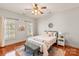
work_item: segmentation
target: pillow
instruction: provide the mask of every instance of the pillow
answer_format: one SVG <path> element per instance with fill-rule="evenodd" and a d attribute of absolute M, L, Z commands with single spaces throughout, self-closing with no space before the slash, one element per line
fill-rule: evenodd
<path fill-rule="evenodd" d="M 56 32 L 53 32 L 53 36 L 56 36 Z"/>
<path fill-rule="evenodd" d="M 46 32 L 44 32 L 40 35 L 47 36 L 48 36 L 48 33 Z"/>
<path fill-rule="evenodd" d="M 53 36 L 53 37 L 57 36 L 56 32 L 47 32 L 47 33 L 49 37 Z"/>
<path fill-rule="evenodd" d="M 53 36 L 52 32 L 48 32 L 48 36 L 50 37 Z"/>

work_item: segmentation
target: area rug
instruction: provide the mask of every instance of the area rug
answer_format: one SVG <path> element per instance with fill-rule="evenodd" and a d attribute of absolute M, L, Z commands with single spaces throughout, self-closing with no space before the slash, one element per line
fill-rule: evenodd
<path fill-rule="evenodd" d="M 49 52 L 49 56 L 65 56 L 65 50 L 64 50 L 60 48 L 55 47 L 51 48 L 51 50 Z"/>

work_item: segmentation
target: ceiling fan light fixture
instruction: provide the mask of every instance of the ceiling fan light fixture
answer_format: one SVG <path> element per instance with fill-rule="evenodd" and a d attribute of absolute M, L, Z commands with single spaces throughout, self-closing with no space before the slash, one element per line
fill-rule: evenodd
<path fill-rule="evenodd" d="M 42 13 L 38 12 L 39 15 L 42 15 L 40 14 Z"/>
<path fill-rule="evenodd" d="M 38 15 L 38 13 L 33 13 L 36 15 Z"/>
<path fill-rule="evenodd" d="M 33 13 L 34 13 L 33 9 L 32 12 Z"/>
<path fill-rule="evenodd" d="M 44 13 L 43 12 L 42 9 L 46 9 L 46 7 L 41 7 L 37 4 L 36 3 L 32 4 L 32 14 L 36 15 L 40 15 Z"/>
<path fill-rule="evenodd" d="M 35 4 L 32 4 L 32 7 L 35 7 Z"/>
<path fill-rule="evenodd" d="M 33 11 L 37 13 L 38 11 L 39 10 L 35 10 Z"/>
<path fill-rule="evenodd" d="M 35 3 L 33 3 L 32 6 L 33 7 L 29 9 L 27 8 L 23 10 L 31 10 L 31 13 L 35 15 L 40 15 L 45 13 L 43 13 L 44 9 L 48 9 L 47 8 L 46 6 L 42 6 L 42 7 Z"/>

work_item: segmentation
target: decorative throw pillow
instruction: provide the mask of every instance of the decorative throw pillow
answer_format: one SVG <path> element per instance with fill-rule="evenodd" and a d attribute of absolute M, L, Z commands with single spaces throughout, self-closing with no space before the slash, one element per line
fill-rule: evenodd
<path fill-rule="evenodd" d="M 51 37 L 52 36 L 52 32 L 48 32 L 48 36 Z"/>

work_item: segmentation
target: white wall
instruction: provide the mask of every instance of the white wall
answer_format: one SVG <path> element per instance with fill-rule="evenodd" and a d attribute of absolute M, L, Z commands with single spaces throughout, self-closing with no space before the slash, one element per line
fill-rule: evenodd
<path fill-rule="evenodd" d="M 4 16 L 5 17 L 17 19 L 21 20 L 25 20 L 30 22 L 34 22 L 34 20 L 33 19 L 20 14 L 13 12 L 3 9 L 0 9 L 0 16 Z M 9 43 L 14 43 L 20 40 L 16 39 L 19 37 L 16 37 L 15 40 L 7 40 L 5 43 L 5 45 Z M 17 24 L 20 23 L 18 20 Z M 21 36 L 23 36 L 22 34 Z M 18 28 L 18 27 L 17 26 L 17 28 Z M 27 35 L 27 34 L 26 33 L 26 35 Z"/>
<path fill-rule="evenodd" d="M 38 20 L 36 18 L 33 22 L 33 30 L 34 36 L 38 35 Z"/>
<path fill-rule="evenodd" d="M 38 24 L 38 33 L 41 34 L 46 30 L 54 30 L 64 33 L 66 41 L 66 44 L 71 46 L 79 48 L 79 8 L 76 8 L 72 9 L 58 13 L 56 13 L 53 15 L 51 15 L 53 16 L 47 19 L 45 18 L 46 19 L 42 18 L 44 19 L 39 19 Z M 54 23 L 53 24 L 54 27 L 51 29 L 48 28 L 48 24 L 50 23 Z M 48 17 L 48 16 L 47 15 L 47 17 Z"/>
<path fill-rule="evenodd" d="M 30 17 L 26 16 L 12 12 L 4 9 L 0 9 L 0 16 L 2 16 L 12 18 L 21 20 L 25 20 L 31 22 L 33 22 L 33 26 L 34 24 L 33 29 L 34 32 L 33 32 L 35 36 L 37 31 L 37 26 L 36 25 L 37 21 L 33 18 L 28 18 Z"/>
<path fill-rule="evenodd" d="M 20 14 L 7 10 L 3 9 L 0 8 L 0 16 L 3 16 L 12 18 L 25 20 L 32 21 L 32 18 L 30 18 Z"/>

